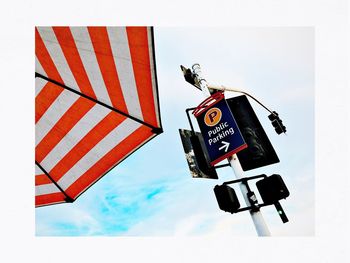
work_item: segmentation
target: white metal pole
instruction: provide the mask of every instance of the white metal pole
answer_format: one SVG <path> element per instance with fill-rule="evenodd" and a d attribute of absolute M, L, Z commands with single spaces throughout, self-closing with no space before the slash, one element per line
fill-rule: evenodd
<path fill-rule="evenodd" d="M 250 214 L 257 232 L 258 236 L 269 236 L 271 235 L 263 217 L 260 211 L 261 210 L 255 211 L 250 210 Z M 193 71 L 197 78 L 198 84 L 199 84 L 203 94 L 206 98 L 210 96 L 210 94 L 206 80 L 202 76 L 201 68 L 199 64 L 194 64 L 192 67 Z M 233 154 L 228 160 L 234 172 L 236 179 L 241 179 L 244 177 L 242 168 L 236 154 Z M 248 191 L 246 184 L 240 183 L 240 188 L 243 196 L 247 205 L 249 206 L 251 205 L 247 195 Z"/>
<path fill-rule="evenodd" d="M 250 214 L 257 232 L 259 236 L 270 236 L 270 232 L 260 211 L 261 210 L 255 211 L 250 210 Z M 233 170 L 236 177 L 236 179 L 240 179 L 244 177 L 242 168 L 236 154 L 235 154 L 228 158 L 228 160 Z M 245 184 L 241 183 L 240 184 L 240 188 L 243 196 L 247 205 L 250 206 L 250 202 L 247 195 L 248 191 L 248 190 Z"/>

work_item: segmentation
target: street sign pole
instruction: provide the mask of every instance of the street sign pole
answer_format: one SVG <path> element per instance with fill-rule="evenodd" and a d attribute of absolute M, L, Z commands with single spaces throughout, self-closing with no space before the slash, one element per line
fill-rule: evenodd
<path fill-rule="evenodd" d="M 254 211 L 250 210 L 250 214 L 257 232 L 258 236 L 270 236 L 270 233 L 260 210 Z M 233 170 L 237 180 L 243 178 L 243 171 L 239 161 L 236 154 L 234 154 L 234 155 L 228 158 L 228 160 Z M 247 195 L 248 191 L 248 190 L 245 184 L 241 183 L 240 184 L 240 188 L 243 196 L 247 205 L 249 206 L 250 202 Z"/>
<path fill-rule="evenodd" d="M 250 214 L 257 232 L 258 236 L 269 236 L 271 235 L 266 224 L 264 219 L 259 209 L 250 210 Z M 193 72 L 196 76 L 199 85 L 205 98 L 209 97 L 210 95 L 207 82 L 202 76 L 201 68 L 199 64 L 195 64 L 192 66 Z M 235 175 L 236 179 L 241 179 L 244 177 L 242 168 L 236 154 L 234 154 L 228 158 L 228 160 Z M 247 196 L 248 190 L 245 184 L 240 183 L 240 188 L 243 196 L 247 205 L 250 206 L 251 204 Z"/>

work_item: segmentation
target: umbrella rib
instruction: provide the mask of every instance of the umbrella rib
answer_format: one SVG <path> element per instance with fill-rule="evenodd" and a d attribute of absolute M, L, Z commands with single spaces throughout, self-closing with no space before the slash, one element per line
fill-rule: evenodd
<path fill-rule="evenodd" d="M 60 83 L 45 76 L 39 73 L 35 72 L 35 77 L 39 77 L 55 84 L 65 89 L 83 97 L 96 103 L 111 110 L 120 114 L 135 121 L 144 125 L 152 129 L 152 132 L 159 134 L 163 132 L 162 128 L 160 127 L 156 127 L 135 117 L 121 111 L 102 102 L 98 100 L 80 92 Z"/>
<path fill-rule="evenodd" d="M 58 184 L 49 174 L 36 160 L 35 163 L 44 173 L 52 182 L 62 193 L 66 198 L 65 197 L 65 201 L 70 203 L 74 201 L 74 199 L 67 195 L 67 194 Z"/>

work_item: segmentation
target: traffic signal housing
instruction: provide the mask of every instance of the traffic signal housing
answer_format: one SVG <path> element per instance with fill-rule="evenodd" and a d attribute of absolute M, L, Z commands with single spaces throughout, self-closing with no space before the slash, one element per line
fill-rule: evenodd
<path fill-rule="evenodd" d="M 273 174 L 273 175 L 266 177 L 260 181 L 256 182 L 256 185 L 261 197 L 263 200 L 264 204 L 273 204 L 279 201 L 279 200 L 287 198 L 290 194 L 281 176 L 277 174 Z"/>
<path fill-rule="evenodd" d="M 246 171 L 261 167 L 279 162 L 279 159 L 271 143 L 253 109 L 245 95 L 239 96 L 227 99 L 227 102 L 234 117 L 241 132 L 244 139 L 248 146 L 247 148 L 237 153 L 237 156 L 241 164 L 243 171 Z"/>
<path fill-rule="evenodd" d="M 216 185 L 214 188 L 214 192 L 220 209 L 226 212 L 233 213 L 238 212 L 236 211 L 240 208 L 240 204 L 236 194 L 233 188 L 232 188 L 227 185 Z"/>
<path fill-rule="evenodd" d="M 185 80 L 189 83 L 193 85 L 198 88 L 199 88 L 197 83 L 196 83 L 194 74 L 192 73 L 191 69 L 187 68 L 182 65 L 180 65 L 180 67 L 183 73 Z"/>
<path fill-rule="evenodd" d="M 268 117 L 272 123 L 273 127 L 274 127 L 277 134 L 285 133 L 286 132 L 286 128 L 283 124 L 281 119 L 279 117 L 277 112 L 273 111 L 273 113 L 268 116 Z"/>
<path fill-rule="evenodd" d="M 198 178 L 219 179 L 215 168 L 210 165 L 209 156 L 205 147 L 202 135 L 198 132 L 194 132 L 190 130 L 183 129 L 179 129 L 179 131 L 184 150 L 186 158 L 190 171 L 192 178 Z"/>

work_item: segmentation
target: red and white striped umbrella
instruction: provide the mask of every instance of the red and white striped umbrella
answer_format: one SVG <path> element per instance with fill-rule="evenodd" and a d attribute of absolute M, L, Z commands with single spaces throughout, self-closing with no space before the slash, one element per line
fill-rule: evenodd
<path fill-rule="evenodd" d="M 35 92 L 35 175 L 35 207 L 73 201 L 88 188 L 109 171 L 133 152 L 162 131 L 159 108 L 157 83 L 155 66 L 153 30 L 151 27 L 35 27 L 35 51 L 36 57 Z"/>

